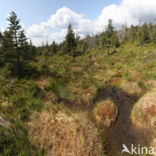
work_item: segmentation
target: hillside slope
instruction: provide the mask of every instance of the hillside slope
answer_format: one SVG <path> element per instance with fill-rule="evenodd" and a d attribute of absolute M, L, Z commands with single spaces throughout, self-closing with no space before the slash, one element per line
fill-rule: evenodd
<path fill-rule="evenodd" d="M 5 79 L 1 70 L 0 83 L 1 88 L 0 93 L 0 112 L 3 120 L 10 124 L 9 128 L 0 123 L 0 134 L 5 137 L 0 143 L 4 143 L 8 141 L 8 145 L 0 149 L 2 153 L 7 154 L 15 148 L 13 155 L 19 154 L 30 155 L 49 155 L 53 154 L 57 156 L 74 156 L 78 155 L 85 156 L 110 155 L 108 156 L 120 155 L 123 143 L 127 145 L 133 144 L 137 144 L 149 146 L 151 144 L 153 136 L 150 136 L 149 129 L 141 129 L 132 124 L 130 116 L 134 105 L 140 98 L 148 92 L 156 89 L 156 45 L 150 44 L 146 44 L 142 46 L 137 46 L 133 43 L 126 43 L 111 53 L 107 53 L 103 50 L 95 50 L 89 51 L 82 55 L 74 58 L 68 55 L 56 54 L 45 59 L 42 55 L 37 57 L 37 62 L 32 63 L 43 73 L 38 79 L 24 79 L 20 80 L 14 79 Z M 99 112 L 93 110 L 97 109 L 101 101 L 109 101 L 113 103 L 112 108 L 108 107 L 103 104 Z M 113 105 L 115 105 L 119 113 L 109 113 L 114 111 Z M 108 127 L 101 123 L 105 122 L 112 121 Z M 11 145 L 13 140 L 16 140 L 13 148 Z M 95 118 L 94 111 L 100 119 Z M 22 139 L 25 143 L 20 143 Z M 8 136 L 8 140 L 4 139 Z"/>

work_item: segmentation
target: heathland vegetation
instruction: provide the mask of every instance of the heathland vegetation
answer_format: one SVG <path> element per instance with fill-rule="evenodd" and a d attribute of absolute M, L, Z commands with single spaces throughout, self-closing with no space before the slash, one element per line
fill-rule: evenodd
<path fill-rule="evenodd" d="M 155 136 L 156 124 L 156 24 L 152 23 L 145 23 L 142 25 L 128 27 L 124 26 L 119 30 L 115 30 L 113 26 L 113 21 L 109 19 L 108 24 L 104 32 L 92 36 L 88 35 L 83 40 L 75 34 L 70 23 L 68 27 L 65 39 L 62 43 L 47 43 L 37 47 L 28 40 L 17 16 L 14 12 L 11 12 L 8 20 L 8 27 L 4 32 L 0 32 L 0 156 L 14 156 L 18 155 L 27 156 L 43 155 L 66 156 L 101 156 L 103 155 L 116 156 L 120 155 L 122 148 L 122 143 L 129 145 L 131 143 L 138 145 L 152 146 L 156 146 Z"/>

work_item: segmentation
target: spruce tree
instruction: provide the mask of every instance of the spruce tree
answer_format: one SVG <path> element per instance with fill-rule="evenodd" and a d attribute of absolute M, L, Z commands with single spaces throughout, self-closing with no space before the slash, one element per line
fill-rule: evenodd
<path fill-rule="evenodd" d="M 110 19 L 108 19 L 108 24 L 106 30 L 106 34 L 109 39 L 111 38 L 114 33 L 114 28 L 112 22 L 112 20 Z"/>
<path fill-rule="evenodd" d="M 11 76 L 14 76 L 20 78 L 25 75 L 24 71 L 27 65 L 28 65 L 28 61 L 31 59 L 30 54 L 30 48 L 27 42 L 27 39 L 25 35 L 19 20 L 14 12 L 12 12 L 11 11 L 10 16 L 7 20 L 8 20 L 8 27 L 6 31 L 4 33 L 2 44 L 2 50 L 3 48 L 5 62 L 7 67 L 10 72 Z"/>
<path fill-rule="evenodd" d="M 68 28 L 68 32 L 65 38 L 65 52 L 71 54 L 73 54 L 75 49 L 76 49 L 76 47 L 77 43 L 76 45 L 75 33 L 73 31 L 71 24 L 69 24 Z"/>
<path fill-rule="evenodd" d="M 2 49 L 2 44 L 3 36 L 1 32 L 0 33 L 0 68 L 2 66 L 3 62 L 3 56 L 2 58 L 3 54 Z"/>
<path fill-rule="evenodd" d="M 33 60 L 35 56 L 36 54 L 37 56 L 37 49 L 36 48 L 32 43 L 31 38 L 29 44 L 30 51 L 30 55 Z"/>
<path fill-rule="evenodd" d="M 108 48 L 107 49 L 108 54 L 111 47 L 115 49 L 117 47 L 119 47 L 119 41 L 118 37 L 115 33 L 114 28 L 112 22 L 112 21 L 110 18 L 108 21 L 108 26 L 107 24 L 106 30 L 103 34 L 103 36 L 101 40 L 102 41 L 102 45 L 104 48 Z M 115 51 L 114 49 L 113 51 Z"/>
<path fill-rule="evenodd" d="M 112 20 L 110 19 L 109 18 L 108 23 L 106 30 L 102 39 L 102 44 L 104 48 L 107 48 L 107 52 L 109 53 L 110 46 L 111 48 L 113 44 L 114 28 L 112 24 Z"/>
<path fill-rule="evenodd" d="M 1 32 L 0 33 L 0 47 L 2 44 L 2 40 L 3 36 Z"/>
<path fill-rule="evenodd" d="M 146 23 L 145 22 L 141 29 L 140 38 L 140 43 L 142 44 L 151 42 L 150 41 L 150 35 L 148 27 Z"/>
<path fill-rule="evenodd" d="M 50 54 L 50 50 L 48 41 L 46 41 L 46 45 L 44 47 L 44 55 L 45 63 L 48 63 L 46 62 Z"/>
<path fill-rule="evenodd" d="M 130 31 L 130 39 L 132 42 L 136 41 L 137 33 L 137 27 L 132 25 L 131 24 Z"/>
<path fill-rule="evenodd" d="M 51 46 L 52 52 L 52 54 L 56 54 L 58 50 L 58 47 L 55 41 L 53 41 Z"/>
<path fill-rule="evenodd" d="M 154 26 L 153 24 L 153 29 L 152 38 L 152 42 L 156 44 L 156 23 Z"/>

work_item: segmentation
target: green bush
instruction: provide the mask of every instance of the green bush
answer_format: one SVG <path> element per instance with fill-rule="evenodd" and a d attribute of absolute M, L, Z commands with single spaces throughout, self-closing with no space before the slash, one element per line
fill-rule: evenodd
<path fill-rule="evenodd" d="M 42 102 L 44 95 L 43 91 L 36 85 L 32 85 L 32 86 L 21 93 L 17 93 L 10 96 L 10 101 L 12 105 L 12 111 L 16 117 L 17 118 L 18 118 L 23 121 L 28 121 L 30 113 L 34 111 L 39 111 L 41 110 L 43 105 Z"/>
<path fill-rule="evenodd" d="M 21 120 L 24 121 L 28 121 L 30 113 L 30 111 L 27 107 L 23 107 L 18 110 L 18 114 Z"/>
<path fill-rule="evenodd" d="M 40 76 L 40 72 L 38 71 L 37 67 L 33 66 L 26 66 L 23 72 L 24 72 L 23 76 L 27 78 L 31 78 L 36 79 Z"/>
<path fill-rule="evenodd" d="M 39 87 L 36 85 L 32 86 L 30 89 L 30 93 L 33 98 L 43 98 L 43 92 L 40 87 Z"/>
<path fill-rule="evenodd" d="M 58 80 L 52 80 L 50 84 L 50 85 L 44 87 L 44 88 L 46 91 L 51 90 L 55 93 L 58 98 L 58 99 L 63 100 L 68 100 L 70 95 L 68 89 L 64 86 L 66 86 L 65 83 L 57 79 Z"/>
<path fill-rule="evenodd" d="M 8 129 L 5 128 L 0 126 L 0 156 L 18 156 L 16 155 L 23 156 L 28 156 L 32 155 L 37 156 L 38 151 L 33 147 L 29 141 L 27 135 L 27 131 L 23 125 L 19 124 L 12 124 L 12 126 Z"/>
<path fill-rule="evenodd" d="M 43 105 L 41 99 L 34 99 L 34 98 L 30 100 L 29 106 L 31 110 L 37 111 L 41 111 Z"/>
<path fill-rule="evenodd" d="M 11 100 L 13 104 L 17 107 L 22 107 L 26 105 L 26 102 L 27 98 L 22 95 L 15 95 L 11 97 Z"/>
<path fill-rule="evenodd" d="M 42 64 L 40 71 L 41 75 L 46 75 L 50 74 L 50 70 L 48 66 L 49 65 L 44 64 L 43 66 Z"/>

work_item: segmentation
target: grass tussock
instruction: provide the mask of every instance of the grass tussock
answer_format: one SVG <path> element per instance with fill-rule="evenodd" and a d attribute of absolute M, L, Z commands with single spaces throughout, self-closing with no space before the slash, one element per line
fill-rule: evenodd
<path fill-rule="evenodd" d="M 60 111 L 54 115 L 55 114 L 45 111 L 43 111 L 40 115 L 39 113 L 37 118 L 34 114 L 31 119 L 32 120 L 28 123 L 29 129 L 29 136 L 36 147 L 38 147 L 42 148 L 46 151 L 46 155 L 65 156 L 80 156 L 78 155 L 85 156 L 90 155 L 94 156 L 101 155 L 102 153 L 102 148 L 98 138 L 98 134 L 97 130 L 94 125 L 94 124 L 85 117 L 84 114 L 67 114 Z"/>
<path fill-rule="evenodd" d="M 132 122 L 136 125 L 143 128 L 144 127 L 148 128 L 153 129 L 155 130 L 156 126 L 156 92 L 151 92 L 146 94 L 134 105 L 131 115 Z"/>
<path fill-rule="evenodd" d="M 106 101 L 102 101 L 98 103 L 95 107 L 93 111 L 93 115 L 97 125 L 101 127 L 103 127 L 110 128 L 115 122 L 117 118 L 118 113 L 118 109 L 117 106 L 115 106 L 113 102 L 109 100 L 104 100 Z"/>

